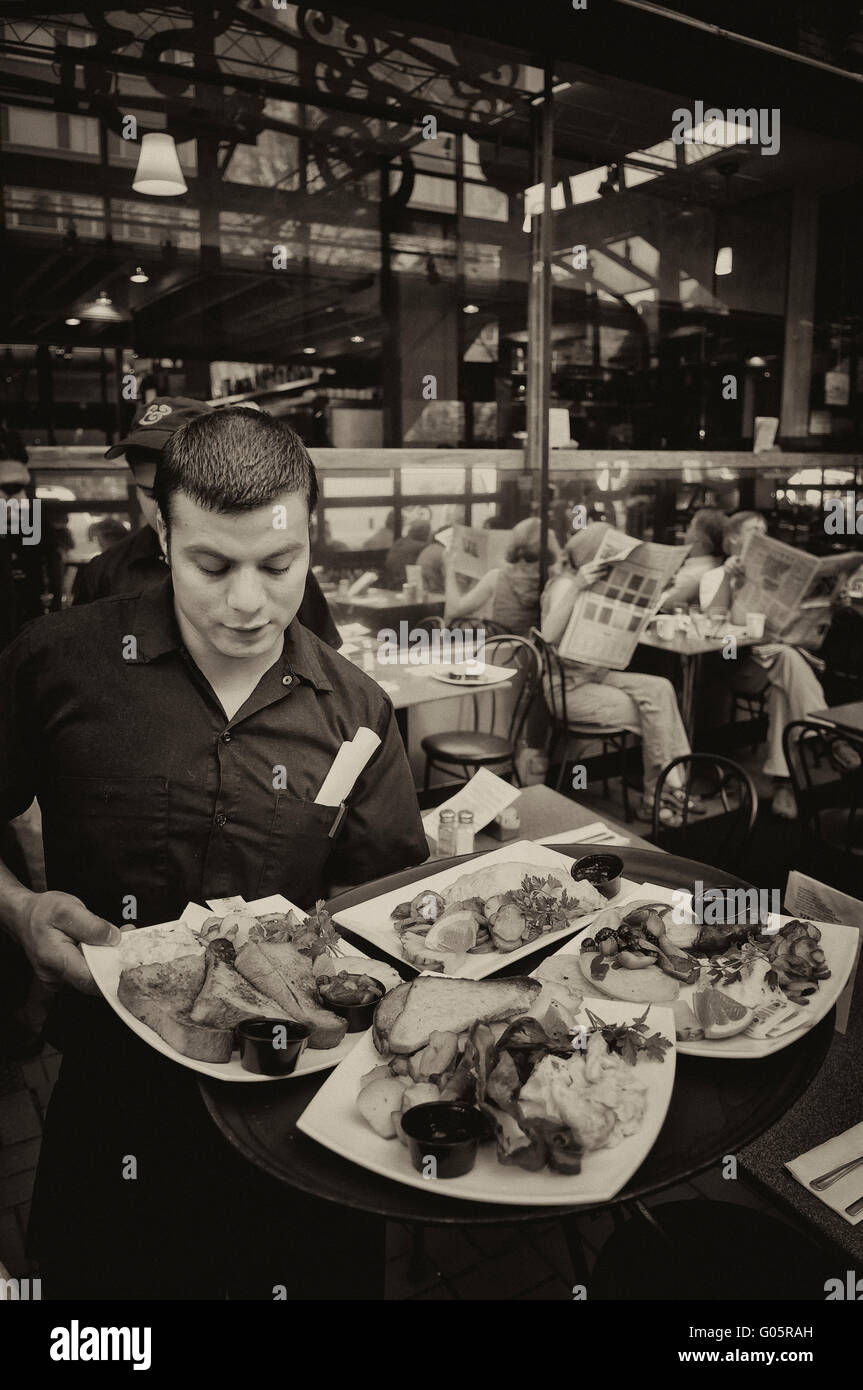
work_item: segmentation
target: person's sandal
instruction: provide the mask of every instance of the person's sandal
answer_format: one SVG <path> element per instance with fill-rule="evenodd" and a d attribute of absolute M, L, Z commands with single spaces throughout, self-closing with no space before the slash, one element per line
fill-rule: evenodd
<path fill-rule="evenodd" d="M 698 816 L 706 814 L 707 809 L 702 798 L 696 795 L 690 795 L 687 800 L 682 790 L 674 788 L 666 788 L 663 792 L 663 804 L 675 811 L 682 812 L 685 801 L 688 814 Z"/>

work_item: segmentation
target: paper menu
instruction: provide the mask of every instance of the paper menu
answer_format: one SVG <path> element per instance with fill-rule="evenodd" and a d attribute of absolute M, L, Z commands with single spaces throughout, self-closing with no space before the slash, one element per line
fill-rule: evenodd
<path fill-rule="evenodd" d="M 423 816 L 423 827 L 427 837 L 437 841 L 439 813 L 446 808 L 457 812 L 470 809 L 474 816 L 474 831 L 480 831 L 502 811 L 520 796 L 520 789 L 511 785 L 485 768 L 481 768 L 454 796 Z"/>
<path fill-rule="evenodd" d="M 809 920 L 830 922 L 855 928 L 863 941 L 863 902 L 827 885 L 821 883 L 798 871 L 793 870 L 789 872 L 784 897 L 784 909 L 787 914 Z M 859 945 L 857 958 L 846 986 L 836 1003 L 836 1031 L 845 1034 L 847 1028 L 860 953 Z"/>
<path fill-rule="evenodd" d="M 360 727 L 352 740 L 342 744 L 315 799 L 315 804 L 336 807 L 345 801 L 362 772 L 381 742 L 380 737 L 367 727 Z"/>

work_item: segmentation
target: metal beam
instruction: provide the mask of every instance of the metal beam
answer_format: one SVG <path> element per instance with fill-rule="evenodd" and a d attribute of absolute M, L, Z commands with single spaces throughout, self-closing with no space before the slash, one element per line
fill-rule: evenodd
<path fill-rule="evenodd" d="M 552 277 L 551 273 L 552 235 L 551 191 L 553 172 L 553 72 L 550 64 L 545 69 L 544 98 L 536 110 L 534 158 L 534 182 L 543 184 L 543 210 L 531 219 L 530 245 L 531 269 L 528 284 L 528 350 L 526 424 L 527 430 L 526 461 L 532 475 L 539 480 L 540 532 L 540 591 L 544 585 L 546 574 L 545 554 L 548 532 L 549 411 L 551 378 Z"/>

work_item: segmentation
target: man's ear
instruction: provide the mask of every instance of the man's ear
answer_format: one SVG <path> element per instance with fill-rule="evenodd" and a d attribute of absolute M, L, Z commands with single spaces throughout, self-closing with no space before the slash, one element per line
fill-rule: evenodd
<path fill-rule="evenodd" d="M 169 544 L 168 529 L 166 525 L 160 508 L 156 515 L 156 528 L 159 541 L 163 554 L 167 557 Z"/>

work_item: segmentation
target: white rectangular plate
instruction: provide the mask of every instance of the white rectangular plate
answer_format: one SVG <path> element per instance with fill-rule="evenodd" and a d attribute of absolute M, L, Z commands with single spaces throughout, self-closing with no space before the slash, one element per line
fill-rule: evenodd
<path fill-rule="evenodd" d="M 806 1017 L 799 1027 L 776 1038 L 754 1039 L 740 1033 L 726 1039 L 712 1040 L 676 1041 L 679 1054 L 733 1060 L 758 1059 L 779 1051 L 792 1044 L 823 1019 L 837 1001 L 844 988 L 853 967 L 859 936 L 855 929 L 835 924 L 815 922 L 821 933 L 821 943 L 831 975 L 819 983 L 819 988 L 804 1008 Z M 637 895 L 639 899 L 674 902 L 673 889 L 647 883 Z M 699 985 L 699 981 L 692 985 L 681 985 L 679 998 L 688 1002 Z M 576 941 L 566 943 L 555 955 L 578 954 L 581 944 Z M 769 914 L 770 923 L 782 924 L 791 920 L 810 920 L 782 915 Z"/>
<path fill-rule="evenodd" d="M 403 1184 L 462 1200 L 520 1206 L 574 1206 L 609 1201 L 639 1168 L 659 1135 L 672 1095 L 675 1067 L 675 1048 L 668 1049 L 663 1062 L 639 1061 L 635 1067 L 647 1086 L 647 1106 L 641 1129 L 615 1147 L 584 1154 L 581 1173 L 572 1176 L 545 1170 L 535 1173 L 497 1162 L 494 1142 L 481 1146 L 474 1169 L 460 1178 L 428 1180 L 414 1169 L 408 1148 L 397 1139 L 386 1140 L 377 1135 L 361 1116 L 356 1104 L 361 1076 L 383 1061 L 375 1049 L 370 1032 L 363 1035 L 350 1055 L 324 1083 L 298 1120 L 298 1128 L 309 1137 L 352 1162 Z M 609 1000 L 587 999 L 584 1003 L 606 1023 L 632 1022 L 638 1015 L 639 1008 Z M 669 1009 L 653 1006 L 646 1020 L 651 1029 L 674 1041 L 674 1019 Z M 577 1020 L 590 1024 L 583 1010 Z"/>
<path fill-rule="evenodd" d="M 428 877 L 338 912 L 336 923 L 380 948 L 399 961 L 404 961 L 399 937 L 392 924 L 390 914 L 397 905 L 411 899 L 426 889 L 439 891 L 467 873 L 471 873 L 489 864 L 524 862 L 545 870 L 556 869 L 563 873 L 565 881 L 569 884 L 572 859 L 533 841 L 516 841 L 462 865 L 437 872 L 431 871 Z M 575 920 L 559 932 L 546 934 L 512 952 L 506 953 L 495 951 L 468 956 L 464 966 L 451 972 L 456 977 L 480 979 L 492 974 L 505 965 L 527 957 L 557 938 L 561 940 L 587 926 L 601 908 Z M 623 879 L 615 904 L 639 893 L 639 884 Z"/>
<path fill-rule="evenodd" d="M 82 950 L 95 981 L 108 1003 L 129 1028 L 154 1049 L 183 1066 L 216 1079 L 241 1082 L 282 1081 L 334 1067 L 348 1055 L 361 1035 L 348 1033 L 338 1047 L 324 1050 L 306 1048 L 294 1072 L 287 1076 L 271 1077 L 249 1072 L 242 1067 L 237 1049 L 227 1063 L 212 1063 L 187 1057 L 172 1048 L 158 1033 L 136 1018 L 119 1000 L 117 995 L 123 960 L 120 947 L 91 946 L 83 943 Z M 301 917 L 307 915 L 279 895 L 245 905 L 240 910 L 262 915 L 272 912 L 292 910 Z M 182 917 L 196 928 L 200 923 L 196 920 L 203 911 L 203 917 L 213 915 L 198 908 L 194 912 L 187 910 Z M 141 928 L 135 931 L 136 938 L 151 928 Z M 352 955 L 365 954 L 351 947 L 348 953 Z M 278 1014 L 279 1006 L 273 1001 L 273 1017 Z"/>

